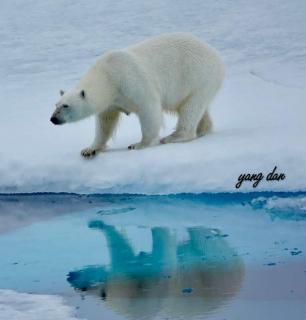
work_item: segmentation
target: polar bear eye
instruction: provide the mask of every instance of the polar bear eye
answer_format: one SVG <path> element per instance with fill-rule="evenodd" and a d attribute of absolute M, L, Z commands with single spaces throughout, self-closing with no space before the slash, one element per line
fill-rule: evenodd
<path fill-rule="evenodd" d="M 63 108 L 66 108 L 70 107 L 66 104 L 62 105 Z"/>

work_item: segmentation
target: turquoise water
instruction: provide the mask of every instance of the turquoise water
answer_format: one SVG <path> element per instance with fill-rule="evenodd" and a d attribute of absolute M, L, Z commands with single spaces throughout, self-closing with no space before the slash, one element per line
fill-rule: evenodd
<path fill-rule="evenodd" d="M 105 195 L 40 194 L 22 195 L 0 195 L 0 289 L 12 289 L 22 292 L 58 294 L 64 297 L 69 304 L 73 305 L 80 318 L 99 319 L 103 316 L 112 319 L 304 319 L 306 314 L 306 193 L 254 193 L 250 194 L 216 194 L 161 196 Z"/>

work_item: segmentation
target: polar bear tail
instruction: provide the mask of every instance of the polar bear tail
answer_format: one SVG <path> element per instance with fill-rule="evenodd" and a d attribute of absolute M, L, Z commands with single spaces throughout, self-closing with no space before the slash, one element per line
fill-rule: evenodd
<path fill-rule="evenodd" d="M 206 110 L 203 116 L 198 125 L 197 130 L 197 136 L 200 137 L 212 131 L 213 126 L 211 118 L 209 113 L 208 110 Z"/>

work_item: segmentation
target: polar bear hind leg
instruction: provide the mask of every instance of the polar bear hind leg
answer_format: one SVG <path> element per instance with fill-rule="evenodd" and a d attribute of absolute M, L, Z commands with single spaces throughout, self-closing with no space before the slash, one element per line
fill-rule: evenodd
<path fill-rule="evenodd" d="M 176 129 L 173 133 L 167 136 L 159 141 L 163 144 L 168 143 L 183 142 L 192 140 L 197 137 L 197 129 L 200 122 L 208 106 L 206 102 L 204 107 L 202 102 L 205 101 L 201 95 L 196 95 L 189 97 L 185 103 L 179 107 L 178 112 L 178 120 L 177 124 Z"/>
<path fill-rule="evenodd" d="M 208 133 L 212 131 L 213 126 L 211 118 L 209 113 L 208 110 L 206 110 L 203 116 L 198 125 L 197 130 L 197 136 L 200 137 L 207 134 Z"/>
<path fill-rule="evenodd" d="M 208 110 L 210 105 L 218 90 L 220 85 L 215 85 L 212 83 L 203 90 L 199 91 L 195 93 L 187 99 L 183 103 L 177 110 L 178 116 L 178 122 L 175 131 L 171 134 L 160 141 L 162 144 L 169 143 L 190 141 L 207 133 L 212 130 L 212 122 Z"/>

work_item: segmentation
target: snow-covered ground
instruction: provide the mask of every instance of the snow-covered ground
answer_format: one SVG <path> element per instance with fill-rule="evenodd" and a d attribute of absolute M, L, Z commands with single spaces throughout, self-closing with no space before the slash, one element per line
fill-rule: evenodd
<path fill-rule="evenodd" d="M 33 294 L 21 293 L 11 290 L 0 290 L 0 319 L 29 320 L 39 320 L 43 319 L 50 320 L 76 320 L 77 318 L 73 316 L 73 308 L 64 304 L 63 298 L 53 295 L 41 295 Z"/>
<path fill-rule="evenodd" d="M 155 1 L 151 2 L 135 0 L 121 2 L 89 0 L 85 2 L 66 0 L 38 2 L 30 0 L 6 1 L 1 2 L 0 21 L 0 148 L 0 192 L 64 191 L 69 192 L 161 193 L 234 191 L 238 176 L 242 173 L 267 173 L 277 166 L 277 170 L 286 174 L 286 179 L 278 182 L 261 181 L 257 189 L 253 189 L 250 182 L 244 182 L 239 191 L 262 190 L 306 190 L 306 184 L 306 107 L 306 2 L 299 0 L 260 0 L 255 3 L 251 1 Z M 79 151 L 91 143 L 94 132 L 92 119 L 71 125 L 56 128 L 48 121 L 58 97 L 58 90 L 71 87 L 100 54 L 111 48 L 120 48 L 161 32 L 189 31 L 212 44 L 220 51 L 228 67 L 228 74 L 224 87 L 212 106 L 215 131 L 208 136 L 188 143 L 159 146 L 139 151 L 126 151 L 127 144 L 139 140 L 141 131 L 135 116 L 123 117 L 115 140 L 110 143 L 110 151 L 88 162 L 80 158 Z M 166 117 L 164 134 L 174 128 L 175 119 Z"/>

